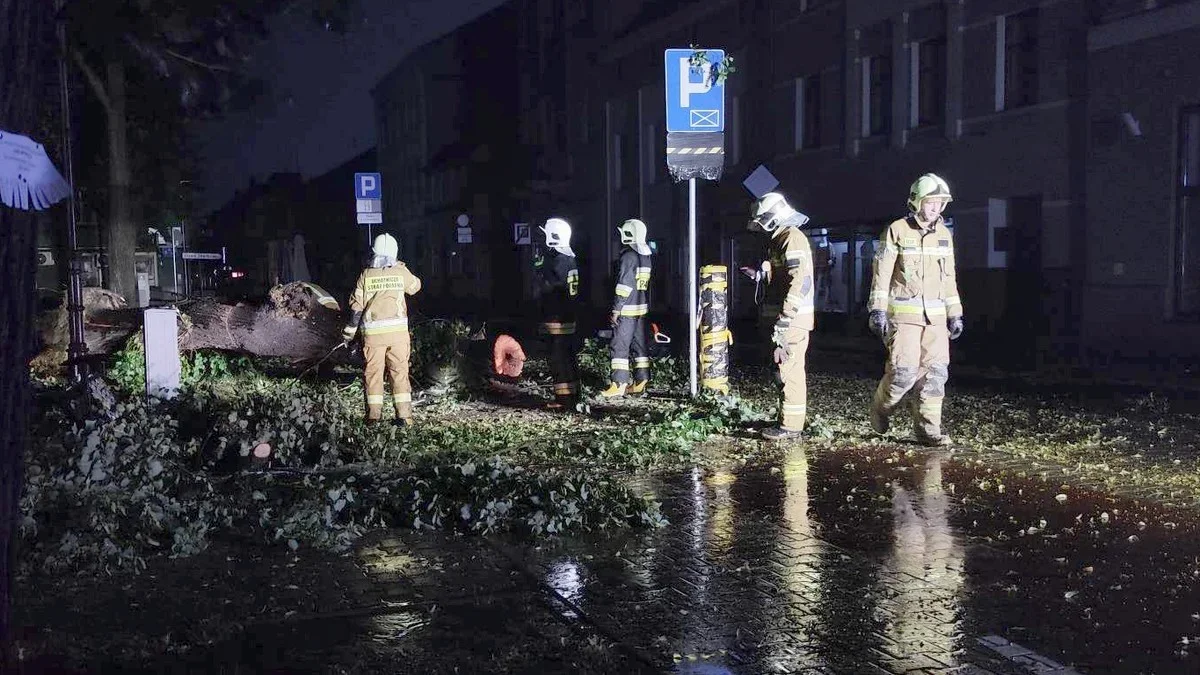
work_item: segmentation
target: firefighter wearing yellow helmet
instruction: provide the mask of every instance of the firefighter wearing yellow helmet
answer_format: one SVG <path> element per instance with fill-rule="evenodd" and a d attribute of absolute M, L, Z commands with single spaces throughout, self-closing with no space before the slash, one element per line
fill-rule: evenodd
<path fill-rule="evenodd" d="M 808 238 L 800 229 L 810 218 L 791 207 L 783 196 L 777 193 L 768 193 L 760 198 L 751 208 L 750 230 L 770 234 L 769 259 L 756 274 L 759 281 L 766 281 L 767 287 L 763 302 L 763 317 L 772 323 L 771 340 L 774 346 L 773 357 L 782 386 L 782 398 L 779 426 L 763 431 L 764 438 L 778 440 L 799 437 L 806 423 L 806 356 L 810 333 L 814 327 L 814 278 L 812 249 Z"/>
<path fill-rule="evenodd" d="M 647 242 L 647 227 L 643 221 L 629 218 L 617 229 L 623 248 L 618 259 L 616 284 L 610 318 L 613 334 L 610 346 L 611 370 L 611 385 L 599 395 L 603 398 L 616 398 L 626 394 L 641 395 L 645 393 L 650 373 L 650 360 L 647 345 L 647 328 L 646 319 L 649 309 L 649 287 L 651 275 L 651 250 Z"/>
<path fill-rule="evenodd" d="M 929 445 L 950 445 L 950 438 L 943 433 L 941 416 L 949 363 L 949 341 L 957 339 L 963 332 L 963 312 L 957 285 L 952 237 L 941 214 L 952 198 L 948 184 L 940 177 L 931 173 L 920 177 L 911 186 L 908 201 L 909 215 L 890 224 L 880 238 L 876 250 L 869 304 L 869 328 L 884 340 L 889 352 L 884 375 L 875 392 L 869 412 L 871 426 L 878 434 L 887 432 L 890 416 L 908 392 L 915 392 L 914 432 L 919 442 Z"/>
<path fill-rule="evenodd" d="M 545 236 L 546 253 L 535 256 L 534 264 L 537 281 L 535 288 L 536 298 L 540 305 L 541 317 L 539 332 L 549 339 L 549 365 L 553 381 L 554 400 L 548 407 L 555 410 L 571 409 L 577 401 L 579 388 L 576 358 L 577 349 L 576 332 L 577 309 L 580 299 L 580 279 L 575 253 L 570 245 L 572 231 L 569 222 L 560 218 L 549 218 L 541 229 Z"/>
<path fill-rule="evenodd" d="M 421 289 L 421 282 L 398 258 L 398 242 L 390 234 L 381 234 L 374 239 L 372 264 L 359 275 L 349 306 L 352 314 L 343 332 L 343 338 L 348 344 L 360 330 L 363 336 L 364 370 L 367 424 L 380 422 L 385 399 L 384 390 L 385 374 L 391 385 L 397 425 L 411 425 L 412 401 L 409 371 L 411 345 L 405 296 L 415 295 Z"/>

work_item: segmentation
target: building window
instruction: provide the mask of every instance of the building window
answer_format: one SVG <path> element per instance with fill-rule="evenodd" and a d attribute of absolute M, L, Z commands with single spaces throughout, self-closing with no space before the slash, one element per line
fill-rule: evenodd
<path fill-rule="evenodd" d="M 820 76 L 816 74 L 797 79 L 795 83 L 795 150 L 814 148 L 820 147 L 820 112 L 821 108 L 820 89 Z"/>
<path fill-rule="evenodd" d="M 943 123 L 945 108 L 946 58 L 946 44 L 945 39 L 939 38 L 913 44 L 911 52 L 912 66 L 912 87 L 910 105 L 910 126 L 914 128 L 922 126 L 935 126 Z"/>
<path fill-rule="evenodd" d="M 657 181 L 657 154 L 656 149 L 658 145 L 658 133 L 655 125 L 646 125 L 644 128 L 644 135 L 642 141 L 642 177 L 643 185 L 651 185 Z"/>
<path fill-rule="evenodd" d="M 996 111 L 1011 109 L 1033 104 L 1037 101 L 1038 91 L 1038 8 L 1032 8 L 1023 12 L 997 18 L 997 31 Z"/>
<path fill-rule="evenodd" d="M 1200 106 L 1184 110 L 1181 119 L 1179 138 L 1179 199 L 1176 218 L 1177 282 L 1176 305 L 1178 314 L 1200 318 Z"/>
<path fill-rule="evenodd" d="M 623 189 L 623 138 L 621 133 L 615 133 L 612 138 L 612 161 L 613 189 L 617 191 Z"/>
<path fill-rule="evenodd" d="M 890 130 L 891 104 L 891 59 L 885 56 L 873 56 L 862 59 L 862 113 L 861 136 L 866 137 L 887 134 Z"/>

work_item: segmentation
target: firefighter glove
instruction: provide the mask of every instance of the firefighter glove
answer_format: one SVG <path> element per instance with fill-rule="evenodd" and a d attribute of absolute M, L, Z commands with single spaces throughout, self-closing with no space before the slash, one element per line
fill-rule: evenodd
<path fill-rule="evenodd" d="M 871 331 L 883 340 L 886 336 L 888 331 L 888 320 L 885 310 L 873 310 L 869 312 L 868 325 Z"/>
<path fill-rule="evenodd" d="M 610 324 L 614 329 L 618 324 L 619 318 L 621 313 L 617 311 L 612 311 L 610 315 Z"/>
<path fill-rule="evenodd" d="M 949 319 L 947 325 L 949 332 L 949 340 L 957 340 L 964 332 L 964 323 L 962 317 L 954 317 Z"/>
<path fill-rule="evenodd" d="M 348 325 L 344 327 L 342 332 L 343 342 L 348 344 L 353 340 L 357 332 L 357 326 L 353 325 Z"/>
<path fill-rule="evenodd" d="M 781 364 L 787 361 L 790 357 L 790 351 L 787 346 L 779 346 L 774 350 L 773 357 L 774 364 Z"/>

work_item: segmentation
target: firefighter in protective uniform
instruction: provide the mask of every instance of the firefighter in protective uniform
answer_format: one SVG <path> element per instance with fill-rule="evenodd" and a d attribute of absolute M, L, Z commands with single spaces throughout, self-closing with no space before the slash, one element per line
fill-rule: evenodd
<path fill-rule="evenodd" d="M 809 221 L 809 217 L 793 209 L 779 193 L 767 193 L 752 206 L 749 230 L 771 234 L 768 259 L 756 273 L 756 280 L 768 283 L 762 307 L 763 318 L 772 322 L 771 341 L 774 346 L 773 358 L 782 384 L 781 416 L 779 426 L 763 431 L 763 437 L 769 439 L 787 439 L 799 436 L 806 423 L 806 354 L 809 344 L 809 335 L 814 327 L 814 276 L 812 248 L 807 236 L 799 229 Z"/>
<path fill-rule="evenodd" d="M 616 398 L 626 394 L 641 395 L 645 393 L 650 373 L 650 360 L 647 346 L 648 334 L 646 318 L 649 306 L 649 287 L 651 276 L 651 250 L 647 242 L 647 228 L 643 221 L 629 218 L 618 229 L 620 240 L 624 247 L 619 257 L 616 283 L 610 319 L 613 335 L 610 345 L 611 367 L 611 385 L 599 395 L 603 398 Z M 629 379 L 632 364 L 632 385 Z"/>
<path fill-rule="evenodd" d="M 869 304 L 869 328 L 884 340 L 888 350 L 885 372 L 875 392 L 869 412 L 871 426 L 878 434 L 887 432 L 889 418 L 904 396 L 911 391 L 915 393 L 914 422 L 916 439 L 926 445 L 940 446 L 949 445 L 951 440 L 942 432 L 941 414 L 949 363 L 949 341 L 957 339 L 963 332 L 963 311 L 957 286 L 952 236 L 941 215 L 952 196 L 947 183 L 936 174 L 924 174 L 912 184 L 908 200 L 909 216 L 890 223 L 877 243 Z"/>
<path fill-rule="evenodd" d="M 560 218 L 549 218 L 541 229 L 545 233 L 547 251 L 544 255 L 540 254 L 534 259 L 536 278 L 535 292 L 540 306 L 542 320 L 538 332 L 548 337 L 550 345 L 549 365 L 553 380 L 554 400 L 548 407 L 552 409 L 569 409 L 577 402 L 579 388 L 576 359 L 576 319 L 580 282 L 575 253 L 570 246 L 571 228 L 568 222 Z"/>
<path fill-rule="evenodd" d="M 421 282 L 398 258 L 398 243 L 390 234 L 381 234 L 374 239 L 372 264 L 359 277 L 349 304 L 351 316 L 343 331 L 343 338 L 348 344 L 361 329 L 365 362 L 364 374 L 368 425 L 381 421 L 384 401 L 384 384 L 385 374 L 391 385 L 397 425 L 411 425 L 412 400 L 408 369 L 411 351 L 405 295 L 415 295 L 421 289 Z"/>

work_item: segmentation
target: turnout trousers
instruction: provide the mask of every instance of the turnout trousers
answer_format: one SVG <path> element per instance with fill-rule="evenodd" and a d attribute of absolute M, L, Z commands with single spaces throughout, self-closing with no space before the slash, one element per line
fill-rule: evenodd
<path fill-rule="evenodd" d="M 779 378 L 782 385 L 782 399 L 780 407 L 780 426 L 786 429 L 798 431 L 803 430 L 806 422 L 806 403 L 807 399 L 806 380 L 806 354 L 809 344 L 810 331 L 803 328 L 792 326 L 783 335 L 790 354 L 785 361 L 777 365 Z"/>
<path fill-rule="evenodd" d="M 875 392 L 872 404 L 873 409 L 887 419 L 911 390 L 916 396 L 912 409 L 915 433 L 919 436 L 934 437 L 941 435 L 942 408 L 949 368 L 949 333 L 944 321 L 936 321 L 931 325 L 895 324 L 887 339 L 888 355 L 884 375 Z"/>
<path fill-rule="evenodd" d="M 564 404 L 573 404 L 577 397 L 579 388 L 576 357 L 576 324 L 572 321 L 556 321 L 552 320 L 541 323 L 539 330 L 549 340 L 549 367 L 553 381 L 553 388 L 556 402 Z"/>
<path fill-rule="evenodd" d="M 648 339 L 648 326 L 645 316 L 619 316 L 610 345 L 611 369 L 611 380 L 619 384 L 629 383 L 631 366 L 635 383 L 648 381 L 650 374 L 650 360 L 647 347 Z"/>
<path fill-rule="evenodd" d="M 391 386 L 393 402 L 397 418 L 408 419 L 412 417 L 412 401 L 409 368 L 411 349 L 410 335 L 407 331 L 365 337 L 363 346 L 365 365 L 364 375 L 368 420 L 379 420 L 382 416 L 382 410 L 385 399 L 384 391 L 385 375 Z"/>

